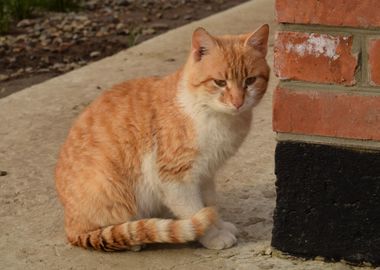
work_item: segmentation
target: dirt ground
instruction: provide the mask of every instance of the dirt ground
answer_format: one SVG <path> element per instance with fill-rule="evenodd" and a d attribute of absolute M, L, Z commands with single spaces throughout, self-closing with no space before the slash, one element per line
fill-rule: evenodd
<path fill-rule="evenodd" d="M 273 56 L 272 51 L 275 24 L 273 18 L 274 0 L 254 0 L 201 21 L 190 24 L 150 40 L 113 56 L 6 97 L 0 100 L 0 169 L 8 174 L 0 177 L 0 269 L 11 269 L 164 269 L 182 270 L 191 269 L 222 269 L 259 270 L 264 269 L 287 270 L 316 270 L 373 269 L 368 267 L 359 268 L 342 263 L 328 263 L 320 259 L 307 261 L 282 255 L 270 249 L 273 211 L 276 197 L 274 167 L 274 151 L 276 143 L 271 124 L 272 92 L 278 81 L 272 75 L 268 91 L 262 102 L 254 111 L 253 128 L 238 154 L 229 161 L 218 174 L 216 178 L 221 214 L 224 219 L 235 223 L 239 229 L 238 244 L 233 248 L 220 251 L 208 250 L 195 243 L 186 245 L 153 245 L 140 252 L 103 253 L 72 247 L 66 243 L 63 228 L 63 213 L 55 192 L 53 172 L 59 147 L 62 143 L 73 120 L 85 106 L 103 90 L 118 82 L 139 76 L 167 74 L 179 67 L 187 55 L 191 33 L 196 27 L 201 25 L 214 34 L 235 34 L 251 31 L 263 23 L 269 22 L 272 28 L 268 61 L 272 64 Z"/>

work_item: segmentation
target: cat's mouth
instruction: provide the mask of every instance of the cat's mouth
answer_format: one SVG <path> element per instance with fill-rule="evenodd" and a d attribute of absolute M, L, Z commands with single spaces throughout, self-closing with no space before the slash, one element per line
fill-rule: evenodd
<path fill-rule="evenodd" d="M 226 108 L 225 113 L 232 115 L 240 115 L 242 113 L 247 111 L 247 106 L 244 105 L 238 108 L 234 107 L 236 106 L 231 105 L 228 105 L 224 107 Z"/>

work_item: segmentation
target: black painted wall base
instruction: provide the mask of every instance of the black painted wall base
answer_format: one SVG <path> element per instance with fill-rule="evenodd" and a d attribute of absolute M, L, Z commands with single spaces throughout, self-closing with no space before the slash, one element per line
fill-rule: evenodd
<path fill-rule="evenodd" d="M 279 142 L 276 149 L 275 161 L 277 180 L 277 203 L 274 215 L 274 225 L 272 239 L 272 246 L 281 251 L 295 255 L 305 257 L 321 256 L 330 259 L 344 259 L 353 263 L 368 262 L 380 265 L 380 152 L 372 151 L 367 152 L 324 145 L 290 142 Z"/>

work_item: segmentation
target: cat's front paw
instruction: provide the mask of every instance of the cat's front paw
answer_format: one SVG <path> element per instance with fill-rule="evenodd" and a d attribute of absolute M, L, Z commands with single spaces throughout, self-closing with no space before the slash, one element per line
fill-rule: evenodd
<path fill-rule="evenodd" d="M 224 230 L 228 231 L 232 234 L 236 236 L 238 234 L 238 230 L 234 224 L 232 223 L 221 220 L 220 220 L 217 226 L 220 230 Z"/>
<path fill-rule="evenodd" d="M 198 240 L 205 248 L 219 250 L 229 248 L 236 244 L 237 240 L 235 236 L 230 232 L 226 230 L 221 230 L 215 229 L 208 232 Z"/>

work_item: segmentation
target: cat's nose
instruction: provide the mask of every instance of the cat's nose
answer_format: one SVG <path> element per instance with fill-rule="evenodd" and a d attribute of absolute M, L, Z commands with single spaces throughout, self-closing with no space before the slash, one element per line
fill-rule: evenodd
<path fill-rule="evenodd" d="M 238 88 L 231 88 L 229 92 L 230 96 L 230 101 L 233 106 L 237 109 L 239 109 L 244 103 L 244 99 L 245 93 Z"/>
<path fill-rule="evenodd" d="M 233 99 L 231 103 L 232 103 L 233 106 L 237 109 L 238 109 L 243 105 L 244 101 L 242 98 L 237 98 Z"/>

